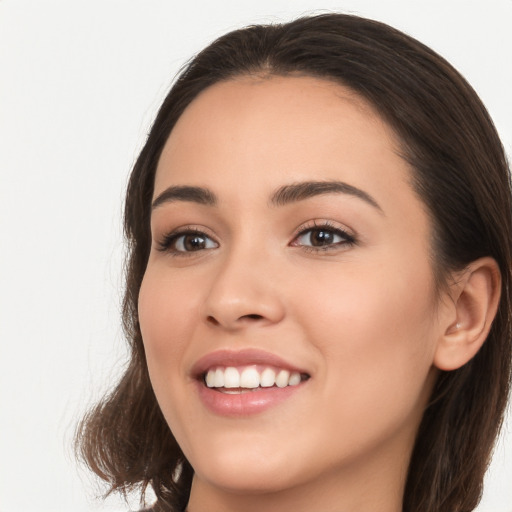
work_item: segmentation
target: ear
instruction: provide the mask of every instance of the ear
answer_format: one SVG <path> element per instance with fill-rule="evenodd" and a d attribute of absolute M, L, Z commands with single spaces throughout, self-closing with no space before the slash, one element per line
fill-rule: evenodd
<path fill-rule="evenodd" d="M 473 262 L 460 274 L 455 277 L 454 283 L 450 289 L 450 306 L 446 312 L 444 326 L 434 355 L 434 364 L 438 369 L 447 371 L 459 368 L 465 364 L 473 358 L 486 340 L 498 308 L 501 291 L 501 274 L 495 259 L 488 257 L 484 257 Z"/>

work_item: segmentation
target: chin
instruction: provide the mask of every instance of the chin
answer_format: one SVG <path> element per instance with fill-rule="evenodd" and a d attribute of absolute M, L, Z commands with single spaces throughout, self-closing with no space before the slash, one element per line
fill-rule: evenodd
<path fill-rule="evenodd" d="M 295 477 L 290 470 L 290 466 L 283 455 L 271 458 L 266 454 L 253 450 L 235 450 L 231 452 L 209 457 L 204 457 L 200 463 L 193 465 L 195 473 L 199 479 L 206 481 L 213 486 L 235 494 L 241 493 L 256 494 L 261 494 L 277 492 L 291 486 Z"/>

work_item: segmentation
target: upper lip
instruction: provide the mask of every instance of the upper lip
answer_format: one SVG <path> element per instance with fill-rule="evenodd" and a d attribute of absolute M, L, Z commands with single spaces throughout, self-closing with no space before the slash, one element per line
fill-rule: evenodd
<path fill-rule="evenodd" d="M 279 356 L 268 352 L 257 349 L 247 349 L 235 351 L 226 349 L 216 351 L 208 354 L 202 357 L 192 366 L 191 373 L 195 378 L 200 378 L 210 369 L 216 367 L 262 365 L 272 366 L 303 374 L 309 375 L 307 371 L 288 362 Z"/>

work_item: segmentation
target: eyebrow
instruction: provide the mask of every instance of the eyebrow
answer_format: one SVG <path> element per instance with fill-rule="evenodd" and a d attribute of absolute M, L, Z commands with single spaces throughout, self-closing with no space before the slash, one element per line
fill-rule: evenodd
<path fill-rule="evenodd" d="M 286 185 L 281 187 L 271 196 L 270 203 L 273 206 L 284 206 L 291 203 L 297 202 L 320 195 L 333 194 L 344 194 L 359 198 L 378 210 L 383 214 L 383 210 L 374 198 L 366 192 L 352 185 L 339 181 L 307 181 Z M 209 188 L 194 186 L 170 186 L 161 193 L 157 197 L 152 204 L 152 210 L 165 203 L 180 202 L 191 202 L 208 206 L 216 206 L 218 202 L 216 195 Z"/>
<path fill-rule="evenodd" d="M 179 201 L 192 202 L 208 206 L 216 206 L 218 201 L 214 193 L 207 188 L 194 186 L 170 186 L 160 194 L 158 196 L 152 203 L 152 210 L 163 204 Z"/>
<path fill-rule="evenodd" d="M 307 181 L 283 186 L 274 193 L 271 198 L 271 204 L 275 206 L 282 206 L 291 203 L 304 200 L 316 196 L 327 194 L 345 194 L 359 198 L 378 210 L 382 213 L 384 213 L 381 207 L 375 199 L 366 192 L 352 185 L 339 181 Z"/>

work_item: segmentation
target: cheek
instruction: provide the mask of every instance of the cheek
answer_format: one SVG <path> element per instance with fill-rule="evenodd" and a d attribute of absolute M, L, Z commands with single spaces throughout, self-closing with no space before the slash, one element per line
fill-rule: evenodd
<path fill-rule="evenodd" d="M 376 267 L 374 271 L 347 273 L 336 279 L 331 276 L 328 286 L 323 286 L 321 277 L 310 283 L 307 304 L 303 304 L 300 313 L 304 328 L 326 362 L 326 403 L 343 403 L 341 413 L 358 411 L 362 418 L 367 417 L 368 423 L 375 422 L 376 417 L 384 421 L 393 421 L 391 412 L 395 412 L 395 421 L 402 419 L 412 411 L 421 411 L 431 386 L 430 377 L 436 341 L 435 315 L 432 302 L 430 271 L 399 272 L 394 276 L 388 271 L 381 271 Z"/>
<path fill-rule="evenodd" d="M 354 335 L 352 339 L 346 340 L 348 347 L 361 348 L 367 344 L 375 348 L 381 345 L 385 348 L 396 343 L 403 346 L 423 345 L 421 338 L 434 329 L 434 305 L 430 267 L 397 268 L 384 264 L 378 264 L 361 266 L 352 265 L 348 270 L 341 267 L 334 272 L 328 268 L 310 274 L 306 283 L 302 277 L 301 289 L 292 292 L 296 304 L 301 311 L 301 315 L 306 315 L 317 328 L 318 334 L 325 333 L 329 339 Z M 410 339 L 402 339 L 408 334 Z"/>
<path fill-rule="evenodd" d="M 185 364 L 192 334 L 197 325 L 198 293 L 190 283 L 180 283 L 179 279 L 169 277 L 166 270 L 157 266 L 149 266 L 142 283 L 139 295 L 139 319 L 150 379 L 156 398 L 170 428 L 177 438 L 186 439 L 185 426 L 190 422 L 182 416 L 189 410 L 186 399 L 189 383 Z"/>
<path fill-rule="evenodd" d="M 180 279 L 171 279 L 163 269 L 148 267 L 140 289 L 138 307 L 139 318 L 145 351 L 151 378 L 155 385 L 160 370 L 166 378 L 181 375 L 179 364 L 182 359 L 180 356 L 187 348 L 191 332 L 196 322 L 199 300 L 197 292 L 190 284 L 184 283 L 180 285 Z M 165 370 L 173 368 L 171 372 Z"/>

